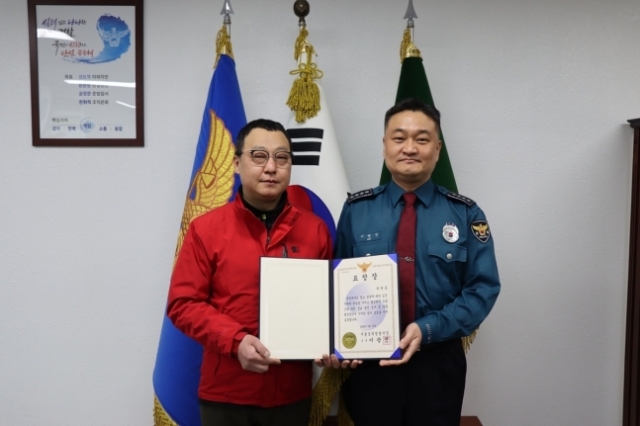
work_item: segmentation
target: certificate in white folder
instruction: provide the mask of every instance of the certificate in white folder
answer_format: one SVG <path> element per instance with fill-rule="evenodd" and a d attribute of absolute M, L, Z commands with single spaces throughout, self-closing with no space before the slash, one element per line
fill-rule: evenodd
<path fill-rule="evenodd" d="M 398 347 L 400 336 L 397 262 L 395 254 L 346 259 L 326 260 L 262 257 L 260 267 L 260 340 L 269 349 L 272 357 L 288 360 L 320 359 L 324 354 L 334 354 L 340 359 L 399 359 L 402 353 Z"/>

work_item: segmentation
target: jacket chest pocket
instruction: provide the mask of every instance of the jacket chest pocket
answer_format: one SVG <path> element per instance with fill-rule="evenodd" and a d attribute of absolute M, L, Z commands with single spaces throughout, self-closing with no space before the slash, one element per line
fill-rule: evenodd
<path fill-rule="evenodd" d="M 354 257 L 358 257 L 379 255 L 386 254 L 390 253 L 388 241 L 384 240 L 376 240 L 372 241 L 369 241 L 356 244 L 353 247 L 353 253 Z"/>
<path fill-rule="evenodd" d="M 447 244 L 429 243 L 428 250 L 429 269 L 433 281 L 442 293 L 449 294 L 455 294 L 460 291 L 462 283 L 461 280 L 464 266 L 467 260 L 467 251 L 465 247 L 456 245 Z"/>

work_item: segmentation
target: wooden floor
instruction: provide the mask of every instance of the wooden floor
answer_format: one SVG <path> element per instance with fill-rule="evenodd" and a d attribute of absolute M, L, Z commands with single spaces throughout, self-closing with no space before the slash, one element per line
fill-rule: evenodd
<path fill-rule="evenodd" d="M 476 416 L 462 416 L 461 419 L 460 426 L 482 426 L 482 424 Z M 337 426 L 337 418 L 332 416 L 326 419 L 324 426 Z"/>

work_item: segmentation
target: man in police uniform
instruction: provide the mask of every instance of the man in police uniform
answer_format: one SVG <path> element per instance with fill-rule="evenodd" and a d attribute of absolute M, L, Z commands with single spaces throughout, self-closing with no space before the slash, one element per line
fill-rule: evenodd
<path fill-rule="evenodd" d="M 401 312 L 402 323 L 406 325 L 400 345 L 403 353 L 402 360 L 365 361 L 351 372 L 343 387 L 343 394 L 347 408 L 356 426 L 397 425 L 459 426 L 465 384 L 466 361 L 461 338 L 472 333 L 485 319 L 495 303 L 500 287 L 492 237 L 485 215 L 474 201 L 434 184 L 430 178 L 440 154 L 440 113 L 434 108 L 414 98 L 399 103 L 386 112 L 383 145 L 385 163 L 392 176 L 391 183 L 350 195 L 345 204 L 338 224 L 335 258 L 343 258 L 394 253 L 404 243 L 398 239 L 399 226 L 405 203 L 405 193 L 415 194 L 415 257 L 398 255 L 399 262 L 414 262 L 415 288 L 415 306 L 409 310 L 404 305 Z M 401 289 L 403 274 L 400 270 Z"/>

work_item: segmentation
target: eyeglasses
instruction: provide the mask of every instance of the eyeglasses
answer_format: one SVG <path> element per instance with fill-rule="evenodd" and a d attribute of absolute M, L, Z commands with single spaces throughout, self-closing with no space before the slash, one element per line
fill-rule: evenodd
<path fill-rule="evenodd" d="M 279 151 L 272 154 L 265 150 L 250 150 L 239 153 L 239 155 L 246 153 L 250 154 L 252 163 L 256 166 L 263 167 L 266 165 L 270 157 L 274 158 L 275 163 L 278 168 L 285 168 L 292 163 L 292 156 L 291 152 L 285 151 Z"/>

